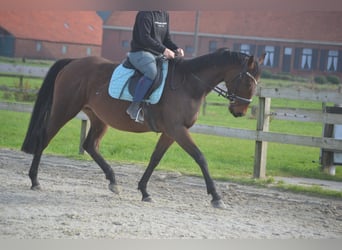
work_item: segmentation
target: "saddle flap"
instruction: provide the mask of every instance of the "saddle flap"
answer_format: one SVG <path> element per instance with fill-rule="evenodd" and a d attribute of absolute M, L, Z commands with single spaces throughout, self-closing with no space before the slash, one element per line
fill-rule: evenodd
<path fill-rule="evenodd" d="M 133 76 L 136 72 L 136 70 L 128 68 L 123 66 L 123 62 L 114 69 L 114 70 L 108 86 L 108 94 L 112 97 L 116 99 L 131 101 L 133 100 L 133 96 L 130 92 L 128 86 L 128 80 L 133 77 L 139 78 L 142 77 Z M 159 73 L 155 81 L 159 83 L 153 86 L 150 90 L 148 94 L 148 99 L 144 98 L 144 102 L 151 104 L 155 104 L 159 102 L 165 86 L 165 81 L 167 76 L 168 68 L 168 60 L 161 60 L 160 65 L 157 67 L 162 67 L 162 73 Z M 137 83 L 139 79 L 131 81 Z M 160 76 L 161 80 L 158 80 Z"/>
<path fill-rule="evenodd" d="M 159 57 L 156 59 L 157 71 L 157 75 L 150 88 L 144 97 L 144 99 L 148 99 L 153 92 L 155 90 L 161 85 L 163 78 L 163 71 L 162 69 L 163 63 L 165 59 Z M 135 71 L 133 75 L 129 78 L 127 82 L 129 91 L 132 96 L 134 96 L 134 93 L 139 80 L 143 75 L 141 72 L 135 69 Z M 134 67 L 130 62 L 129 62 L 128 57 L 125 62 L 127 62 L 127 65 L 130 66 L 130 65 Z M 126 67 L 124 63 L 123 65 Z"/>

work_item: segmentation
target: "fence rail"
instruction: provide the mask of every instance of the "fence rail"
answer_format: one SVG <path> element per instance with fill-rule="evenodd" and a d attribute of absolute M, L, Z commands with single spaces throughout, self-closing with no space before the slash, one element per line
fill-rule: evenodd
<path fill-rule="evenodd" d="M 49 68 L 45 66 L 41 67 L 37 66 L 23 65 L 16 65 L 9 63 L 1 63 L 0 66 L 0 76 L 3 77 L 10 77 L 19 78 L 19 86 L 21 90 L 23 87 L 23 79 L 26 78 L 32 78 L 43 79 L 45 76 Z"/>
<path fill-rule="evenodd" d="M 37 78 L 44 78 L 49 68 L 45 66 L 40 66 L 42 67 L 37 66 L 23 65 L 19 64 L 17 65 L 9 63 L 1 63 L 0 66 L 0 74 L 4 76 L 19 76 Z"/>
<path fill-rule="evenodd" d="M 298 88 L 297 89 L 293 88 L 267 88 L 259 87 L 256 95 L 260 97 L 269 98 L 279 98 L 297 100 L 316 101 L 320 102 L 340 104 L 342 100 L 341 98 L 342 96 L 341 89 L 335 92 L 331 91 L 319 90 L 313 90 Z"/>
<path fill-rule="evenodd" d="M 299 135 L 294 135 L 282 133 L 259 131 L 244 129 L 221 127 L 195 124 L 190 130 L 191 132 L 196 133 L 211 135 L 227 137 L 259 141 L 271 142 L 275 142 L 283 144 L 292 144 L 296 145 L 305 146 L 315 147 L 328 149 L 335 152 L 342 152 L 342 140 L 332 138 L 320 137 L 305 136 Z"/>

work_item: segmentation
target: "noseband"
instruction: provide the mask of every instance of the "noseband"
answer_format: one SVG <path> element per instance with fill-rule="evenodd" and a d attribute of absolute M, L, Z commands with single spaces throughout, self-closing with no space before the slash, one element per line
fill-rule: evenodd
<path fill-rule="evenodd" d="M 213 88 L 214 91 L 220 95 L 218 96 L 222 96 L 227 99 L 231 102 L 233 103 L 237 100 L 243 102 L 247 104 L 250 104 L 252 101 L 252 99 L 249 99 L 238 96 L 235 93 L 235 89 L 234 92 L 231 94 L 229 94 L 228 91 L 225 90 L 217 86 L 214 87 L 216 88 Z M 245 75 L 252 79 L 255 85 L 257 86 L 258 82 L 257 81 L 253 75 L 246 71 L 242 72 L 240 72 L 237 76 L 232 79 L 231 82 L 234 82 L 241 78 L 242 78 L 243 75 Z"/>

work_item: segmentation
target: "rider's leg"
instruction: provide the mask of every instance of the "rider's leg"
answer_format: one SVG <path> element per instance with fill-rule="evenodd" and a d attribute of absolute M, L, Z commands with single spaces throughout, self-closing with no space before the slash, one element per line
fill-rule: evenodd
<path fill-rule="evenodd" d="M 139 71 L 143 73 L 143 77 L 139 81 L 137 85 L 133 99 L 133 103 L 128 107 L 127 112 L 131 118 L 138 122 L 143 122 L 143 117 L 140 111 L 140 105 L 144 97 L 151 86 L 157 74 L 157 70 L 155 56 L 149 52 L 143 51 L 136 52 L 130 52 L 128 56 L 130 61 Z"/>
<path fill-rule="evenodd" d="M 144 120 L 143 116 L 140 111 L 140 105 L 145 95 L 151 86 L 152 86 L 153 80 L 152 80 L 145 76 L 144 76 L 140 78 L 140 79 L 135 90 L 135 94 L 134 95 L 132 104 L 128 107 L 127 112 L 127 114 L 129 114 L 131 118 L 138 122 L 143 122 Z"/>

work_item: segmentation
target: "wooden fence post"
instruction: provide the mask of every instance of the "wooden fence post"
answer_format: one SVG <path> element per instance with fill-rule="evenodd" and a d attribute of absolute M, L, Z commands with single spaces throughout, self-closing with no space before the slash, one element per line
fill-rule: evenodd
<path fill-rule="evenodd" d="M 254 173 L 253 176 L 255 178 L 264 178 L 266 177 L 266 173 L 267 151 L 267 143 L 266 141 L 262 141 L 256 140 L 255 149 Z M 257 133 L 260 131 L 267 132 L 269 131 L 270 112 L 271 100 L 272 99 L 263 97 L 259 97 L 259 111 L 257 117 L 257 129 L 256 127 Z M 257 138 L 259 138 L 258 134 Z"/>
<path fill-rule="evenodd" d="M 89 127 L 88 129 L 88 124 L 89 124 L 87 119 L 82 119 L 81 122 L 80 140 L 79 150 L 79 154 L 84 154 L 83 144 L 87 134 Z"/>
<path fill-rule="evenodd" d="M 335 175 L 335 167 L 334 156 L 335 152 L 321 148 L 321 152 L 320 161 L 322 170 L 327 173 L 331 175 Z M 323 125 L 323 130 L 322 137 L 332 138 L 334 135 L 335 126 L 337 126 L 337 124 L 333 124 L 325 123 Z M 327 106 L 325 102 L 323 102 L 322 107 L 323 113 L 325 113 L 342 114 L 342 107 L 339 106 L 341 105 L 336 105 L 332 107 Z"/>
<path fill-rule="evenodd" d="M 24 76 L 20 75 L 22 76 L 19 76 L 19 87 L 20 91 L 23 91 L 24 86 L 23 85 L 23 80 Z"/>
<path fill-rule="evenodd" d="M 329 172 L 329 169 L 333 167 L 333 153 L 334 152 L 328 151 L 322 148 L 321 151 L 321 160 L 320 158 L 321 166 L 323 171 Z M 324 124 L 323 122 L 323 129 L 322 136 L 325 137 L 331 138 L 333 135 L 333 131 L 334 125 L 332 124 Z M 327 112 L 327 107 L 325 102 L 323 102 L 322 105 L 322 112 L 325 113 Z"/>

